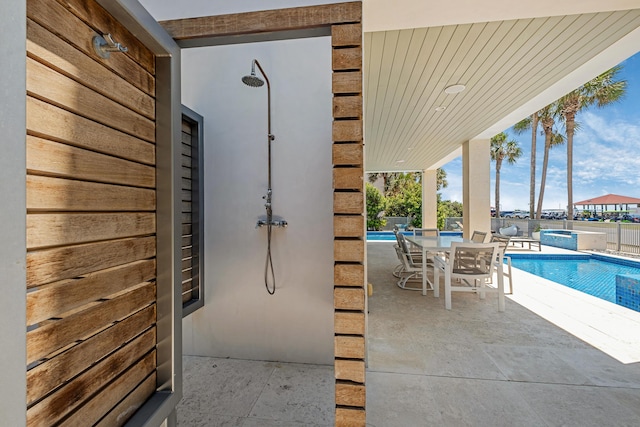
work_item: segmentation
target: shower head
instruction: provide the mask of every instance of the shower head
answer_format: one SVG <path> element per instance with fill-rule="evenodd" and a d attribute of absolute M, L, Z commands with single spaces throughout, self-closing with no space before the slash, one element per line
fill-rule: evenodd
<path fill-rule="evenodd" d="M 242 78 L 242 82 L 248 86 L 253 87 L 260 87 L 264 85 L 264 81 L 255 75 L 255 71 L 254 73 L 253 71 L 251 75 L 243 76 Z"/>
<path fill-rule="evenodd" d="M 242 82 L 248 86 L 253 87 L 260 87 L 264 85 L 264 81 L 258 77 L 256 76 L 255 69 L 255 65 L 256 61 L 255 60 L 252 62 L 251 75 L 243 76 L 242 78 Z"/>

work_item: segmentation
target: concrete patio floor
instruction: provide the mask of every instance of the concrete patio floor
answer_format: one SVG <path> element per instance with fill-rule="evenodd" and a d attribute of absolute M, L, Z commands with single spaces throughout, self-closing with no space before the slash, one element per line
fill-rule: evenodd
<path fill-rule="evenodd" d="M 452 311 L 444 310 L 444 299 L 398 288 L 390 272 L 397 263 L 392 243 L 368 243 L 368 282 L 373 285 L 374 293 L 369 299 L 367 391 L 367 425 L 376 427 L 419 426 L 640 426 L 640 314 L 514 269 L 514 294 L 507 297 L 506 312 L 498 313 L 496 294 L 488 294 L 484 301 L 474 294 L 454 293 Z M 184 398 L 178 407 L 178 425 L 185 426 L 333 426 L 333 371 L 331 366 L 304 365 L 184 356 Z M 543 246 L 543 253 L 562 251 Z"/>

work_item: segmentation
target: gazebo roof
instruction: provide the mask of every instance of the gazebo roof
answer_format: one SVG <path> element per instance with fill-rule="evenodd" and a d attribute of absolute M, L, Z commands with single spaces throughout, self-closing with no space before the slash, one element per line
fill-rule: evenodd
<path fill-rule="evenodd" d="M 574 203 L 574 205 L 612 205 L 635 204 L 640 204 L 640 198 L 637 198 L 619 195 L 613 194 L 608 194 L 603 196 L 597 197 Z"/>

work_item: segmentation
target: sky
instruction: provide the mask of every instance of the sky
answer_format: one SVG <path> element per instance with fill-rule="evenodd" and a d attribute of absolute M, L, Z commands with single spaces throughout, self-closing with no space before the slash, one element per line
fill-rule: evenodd
<path fill-rule="evenodd" d="M 640 52 L 621 63 L 623 68 L 618 77 L 627 81 L 626 96 L 620 101 L 602 108 L 591 107 L 578 113 L 576 120 L 580 125 L 574 136 L 573 163 L 573 201 L 577 202 L 611 193 L 640 198 Z M 500 201 L 502 210 L 529 210 L 529 196 L 531 137 L 530 131 L 518 136 L 511 128 L 505 131 L 509 138 L 518 142 L 524 154 L 513 164 L 503 163 L 501 170 Z M 567 200 L 566 171 L 566 143 L 551 149 L 542 209 L 566 209 Z M 462 160 L 460 156 L 442 167 L 447 173 L 448 187 L 441 190 L 443 200 L 462 201 Z M 544 135 L 538 134 L 536 152 L 536 205 L 538 200 L 544 149 Z M 491 162 L 491 206 L 494 206 L 495 182 L 495 162 Z"/>

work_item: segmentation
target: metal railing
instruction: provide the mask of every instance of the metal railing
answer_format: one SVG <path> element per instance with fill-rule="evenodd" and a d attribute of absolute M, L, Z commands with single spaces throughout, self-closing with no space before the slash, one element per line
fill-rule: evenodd
<path fill-rule="evenodd" d="M 603 222 L 591 221 L 549 220 L 537 220 L 502 218 L 492 218 L 491 223 L 492 231 L 498 232 L 499 228 L 503 228 L 515 224 L 518 228 L 518 235 L 525 236 L 530 236 L 538 225 L 543 229 L 560 229 L 586 231 L 601 232 L 607 234 L 607 249 L 634 254 L 640 254 L 640 224 L 636 223 Z"/>

